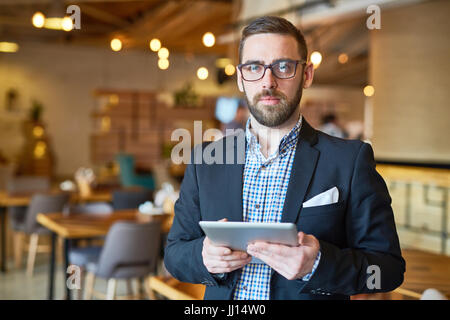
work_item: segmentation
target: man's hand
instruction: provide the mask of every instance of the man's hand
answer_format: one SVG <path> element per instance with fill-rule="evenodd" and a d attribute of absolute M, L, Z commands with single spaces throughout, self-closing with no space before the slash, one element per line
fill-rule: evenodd
<path fill-rule="evenodd" d="M 243 267 L 251 261 L 252 257 L 243 251 L 234 251 L 229 248 L 215 245 L 210 241 L 208 237 L 205 237 L 203 244 L 203 248 L 202 252 L 203 262 L 207 269 L 211 273 L 228 273 Z M 226 218 L 219 221 L 225 222 Z"/>
<path fill-rule="evenodd" d="M 260 259 L 287 279 L 290 280 L 298 279 L 303 277 L 311 272 L 314 264 L 314 262 L 320 249 L 320 243 L 314 236 L 299 232 L 298 235 L 299 246 L 294 247 L 283 245 L 273 244 L 266 242 L 255 242 L 247 247 L 247 251 L 250 255 Z"/>

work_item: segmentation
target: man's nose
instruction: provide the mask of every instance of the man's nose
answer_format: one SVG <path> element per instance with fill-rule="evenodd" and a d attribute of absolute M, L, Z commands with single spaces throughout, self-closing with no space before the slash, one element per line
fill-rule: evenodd
<path fill-rule="evenodd" d="M 277 84 L 275 76 L 273 74 L 271 69 L 269 68 L 267 68 L 265 73 L 262 79 L 261 78 L 263 88 L 266 89 L 276 88 L 277 86 Z"/>

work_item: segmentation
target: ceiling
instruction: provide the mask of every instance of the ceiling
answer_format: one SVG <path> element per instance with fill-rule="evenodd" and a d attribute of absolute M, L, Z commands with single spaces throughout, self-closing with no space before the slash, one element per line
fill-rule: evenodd
<path fill-rule="evenodd" d="M 226 32 L 232 18 L 232 0 L 185 0 L 109 1 L 87 0 L 76 1 L 52 0 L 1 0 L 0 5 L 0 24 L 2 28 L 2 34 L 8 34 L 10 38 L 29 39 L 53 42 L 67 42 L 103 46 L 109 46 L 110 39 L 117 37 L 122 40 L 124 47 L 148 49 L 149 40 L 155 37 L 161 39 L 164 46 L 175 52 L 212 53 L 225 53 L 228 46 L 219 45 L 209 48 L 202 45 L 202 35 L 208 31 L 218 34 Z M 81 11 L 81 29 L 68 32 L 34 28 L 31 23 L 31 18 L 36 11 L 40 11 L 49 17 L 53 11 L 63 17 L 66 5 L 75 4 L 79 6 Z"/>
<path fill-rule="evenodd" d="M 90 0 L 69 1 L 59 0 L 1 0 L 0 5 L 0 39 L 5 38 L 18 42 L 30 40 L 51 43 L 68 43 L 104 47 L 108 47 L 112 38 L 116 37 L 121 38 L 124 48 L 148 50 L 149 40 L 156 37 L 172 52 L 191 54 L 213 54 L 219 56 L 237 57 L 237 42 L 232 42 L 225 44 L 216 43 L 211 49 L 202 45 L 202 37 L 205 32 L 213 32 L 218 40 L 220 36 L 236 31 L 236 23 L 242 0 L 159 0 L 137 1 L 118 0 L 114 1 Z M 314 83 L 322 84 L 362 86 L 367 83 L 368 58 L 368 32 L 365 26 L 365 17 L 353 17 L 329 24 L 310 26 L 304 30 L 310 51 L 319 50 L 323 56 L 323 62 L 316 71 Z M 48 17 L 54 12 L 64 15 L 66 6 L 71 4 L 79 5 L 81 12 L 81 29 L 69 32 L 34 28 L 31 23 L 31 18 L 36 11 L 41 11 Z M 343 52 L 348 53 L 349 59 L 347 63 L 341 65 L 336 58 Z"/>

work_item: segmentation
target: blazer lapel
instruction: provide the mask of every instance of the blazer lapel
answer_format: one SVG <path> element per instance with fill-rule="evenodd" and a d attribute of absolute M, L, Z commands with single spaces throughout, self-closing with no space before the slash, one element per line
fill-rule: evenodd
<path fill-rule="evenodd" d="M 231 135 L 223 140 L 233 139 L 233 143 L 226 144 L 224 148 L 226 150 L 224 154 L 224 163 L 226 163 L 227 153 L 229 156 L 231 150 L 233 153 L 233 157 L 229 157 L 234 161 L 230 164 L 224 164 L 226 170 L 222 171 L 225 173 L 224 181 L 226 181 L 223 191 L 223 201 L 220 202 L 228 209 L 227 215 L 229 221 L 243 221 L 243 208 L 242 204 L 243 194 L 243 177 L 245 161 L 245 155 L 246 145 L 245 132 L 239 130 L 237 134 Z"/>
<path fill-rule="evenodd" d="M 317 143 L 317 133 L 303 118 L 299 138 L 292 168 L 283 210 L 281 222 L 289 222 L 296 223 L 309 186 L 316 167 L 317 162 L 320 152 L 312 146 Z"/>

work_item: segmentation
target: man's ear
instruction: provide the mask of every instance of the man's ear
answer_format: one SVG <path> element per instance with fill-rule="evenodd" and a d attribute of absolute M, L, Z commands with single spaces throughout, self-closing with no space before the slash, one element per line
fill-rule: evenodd
<path fill-rule="evenodd" d="M 237 84 L 240 92 L 244 92 L 243 84 L 242 82 L 242 78 L 240 72 L 241 71 L 237 68 L 236 67 L 237 75 Z"/>
<path fill-rule="evenodd" d="M 313 81 L 314 73 L 314 67 L 312 63 L 313 62 L 309 62 L 305 65 L 303 75 L 303 88 L 305 88 L 305 89 L 311 86 Z"/>

